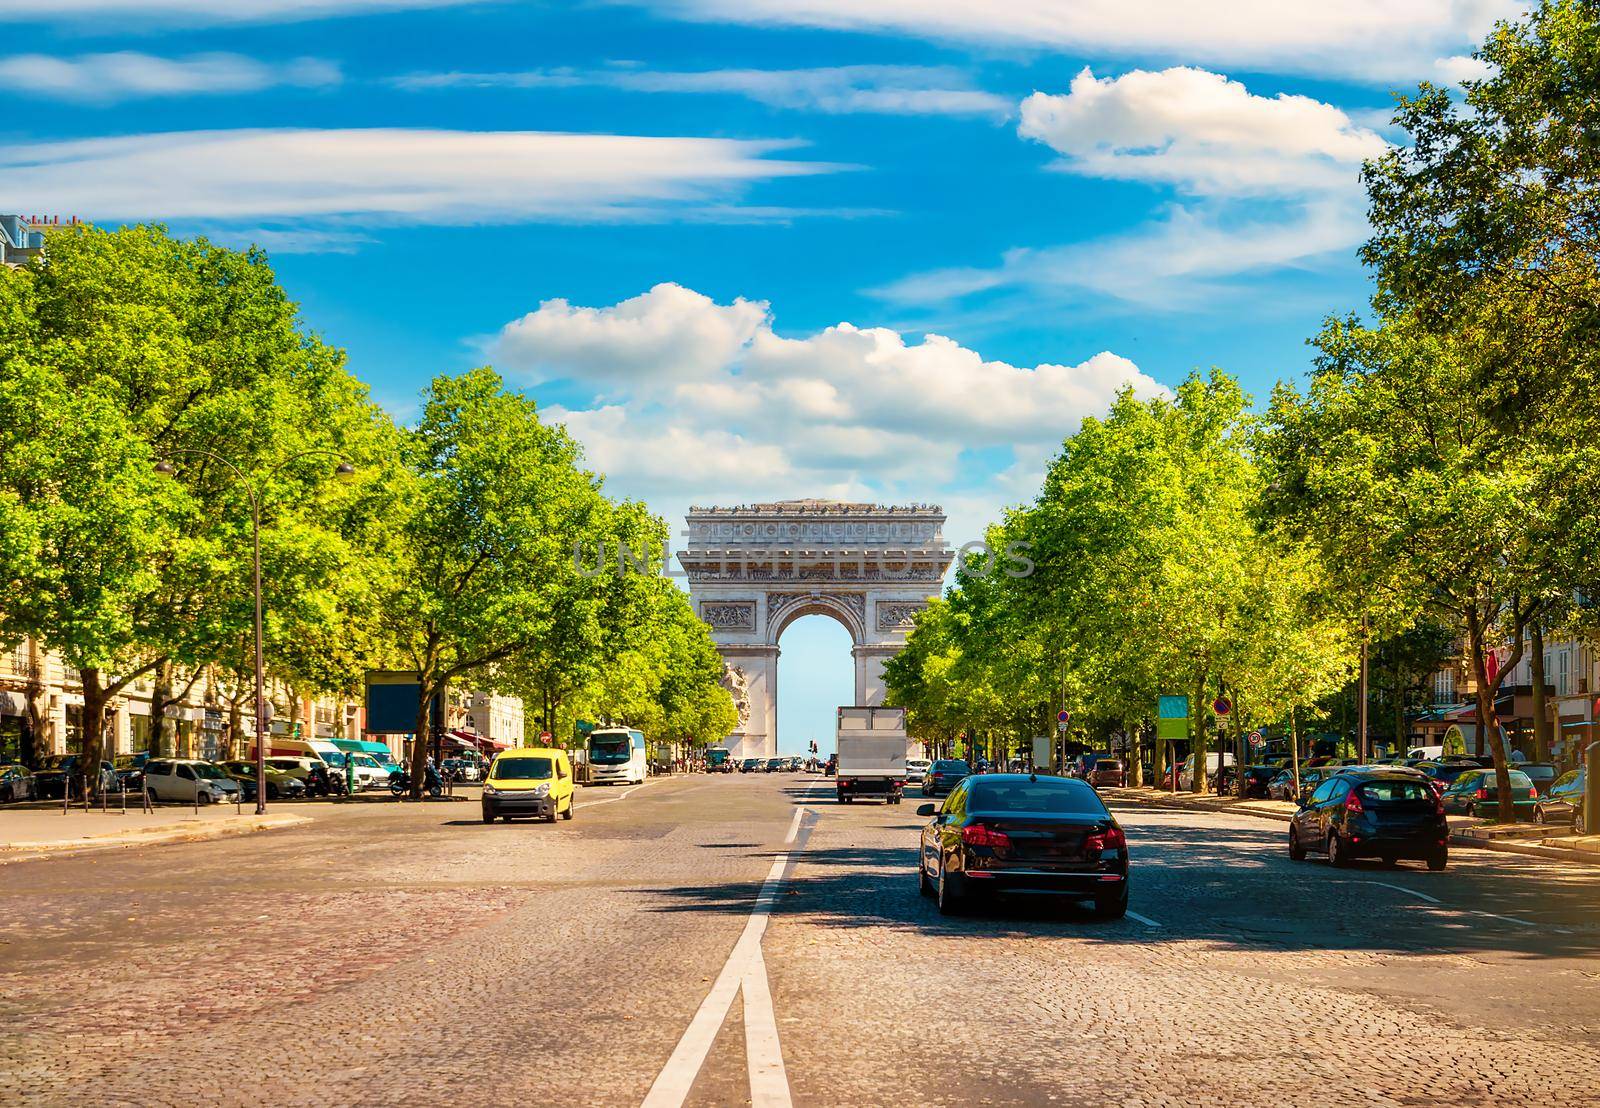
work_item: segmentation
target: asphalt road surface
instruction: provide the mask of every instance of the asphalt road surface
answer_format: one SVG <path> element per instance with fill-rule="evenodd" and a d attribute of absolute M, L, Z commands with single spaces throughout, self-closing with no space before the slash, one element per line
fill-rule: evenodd
<path fill-rule="evenodd" d="M 1135 808 L 1121 810 L 1134 861 L 1130 918 L 1109 924 L 1028 899 L 945 919 L 916 890 L 916 796 L 899 806 L 833 804 L 824 781 L 803 775 L 674 777 L 629 790 L 584 790 L 572 823 L 482 825 L 471 802 L 320 807 L 310 827 L 233 839 L 122 850 L 0 866 L 0 1104 L 1067 1105 L 1580 1105 L 1600 1102 L 1600 870 L 1461 850 L 1446 872 L 1288 861 L 1282 825 L 1243 817 Z"/>

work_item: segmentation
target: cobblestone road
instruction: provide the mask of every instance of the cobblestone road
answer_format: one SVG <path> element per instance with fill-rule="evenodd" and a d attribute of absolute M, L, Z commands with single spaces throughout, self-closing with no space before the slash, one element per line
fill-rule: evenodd
<path fill-rule="evenodd" d="M 1277 1105 L 1314 1099 L 1378 1105 L 1600 1104 L 1600 870 L 1458 851 L 1446 873 L 1288 862 L 1279 825 L 1234 816 L 1138 809 L 1121 812 L 1133 845 L 1135 918 L 1108 925 L 1018 902 L 947 920 L 915 891 L 915 806 L 835 805 L 804 776 L 668 778 L 629 794 L 586 790 L 573 823 L 482 826 L 471 803 L 320 809 L 314 826 L 245 838 L 19 863 L 0 869 L 0 1104 L 640 1104 L 741 944 L 775 858 L 795 852 L 769 888 L 771 917 L 752 948 L 769 984 L 784 1087 L 797 1104 Z M 769 1041 L 738 1001 L 711 1028 L 705 1059 L 687 1070 L 692 1105 L 751 1103 L 746 1044 Z"/>

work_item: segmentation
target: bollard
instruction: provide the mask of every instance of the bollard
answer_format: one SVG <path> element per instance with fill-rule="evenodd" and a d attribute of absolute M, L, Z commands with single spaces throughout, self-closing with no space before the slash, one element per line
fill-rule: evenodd
<path fill-rule="evenodd" d="M 126 777 L 119 780 L 120 788 L 121 814 L 125 815 L 127 811 L 126 802 Z"/>
<path fill-rule="evenodd" d="M 70 775 L 63 777 L 63 815 L 69 814 L 70 806 L 71 778 Z"/>
<path fill-rule="evenodd" d="M 1596 780 L 1600 775 L 1600 742 L 1594 742 L 1585 750 L 1585 766 L 1586 782 L 1582 800 L 1583 832 L 1590 835 L 1600 833 L 1600 793 L 1596 789 Z"/>

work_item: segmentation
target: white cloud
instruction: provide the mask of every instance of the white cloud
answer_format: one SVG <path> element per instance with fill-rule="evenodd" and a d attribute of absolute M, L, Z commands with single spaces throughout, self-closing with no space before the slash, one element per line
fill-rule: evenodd
<path fill-rule="evenodd" d="M 706 380 L 735 360 L 767 320 L 767 305 L 739 298 L 726 307 L 693 290 L 669 283 L 657 285 L 646 293 L 605 308 L 574 307 L 565 299 L 544 300 L 538 309 L 505 326 L 493 346 L 493 356 L 537 382 L 561 377 L 589 381 L 608 386 L 666 378 L 674 380 Z"/>
<path fill-rule="evenodd" d="M 151 21 L 190 25 L 205 25 L 250 22 L 290 21 L 401 10 L 462 6 L 482 0 L 5 0 L 0 6 L 0 23 L 11 22 L 88 20 L 135 25 Z"/>
<path fill-rule="evenodd" d="M 1075 78 L 1065 96 L 1036 92 L 1022 102 L 1020 134 L 1043 142 L 1064 156 L 1063 168 L 1085 176 L 1170 184 L 1191 196 L 1241 196 L 1349 189 L 1356 183 L 1362 161 L 1381 155 L 1389 145 L 1371 130 L 1358 126 L 1338 107 L 1303 96 L 1260 97 L 1223 75 L 1181 66 L 1158 72 L 1136 70 L 1118 77 L 1097 79 L 1087 67 Z"/>
<path fill-rule="evenodd" d="M 1010 287 L 1103 296 L 1156 309 L 1188 309 L 1200 305 L 1228 278 L 1308 265 L 1357 245 L 1367 234 L 1359 172 L 1362 162 L 1390 148 L 1382 137 L 1335 106 L 1301 96 L 1261 97 L 1220 74 L 1182 67 L 1156 72 L 1136 70 L 1116 78 L 1098 79 L 1086 68 L 1063 95 L 1035 93 L 1022 103 L 1019 133 L 1049 146 L 1063 156 L 1056 168 L 1082 176 L 1138 181 L 1171 189 L 1180 199 L 1148 223 L 1120 233 L 1071 244 L 1010 250 L 995 265 L 955 267 L 915 274 L 876 291 L 885 298 L 905 304 L 942 303 Z"/>
<path fill-rule="evenodd" d="M 342 78 L 337 64 L 314 58 L 302 58 L 282 63 L 268 63 L 231 53 L 198 54 L 180 58 L 164 58 L 136 52 L 113 52 L 65 58 L 34 53 L 0 58 L 0 88 L 27 95 L 90 102 L 108 102 L 136 98 L 199 94 L 222 94 L 252 92 L 276 86 L 319 88 L 338 84 Z"/>
<path fill-rule="evenodd" d="M 578 308 L 552 300 L 503 329 L 492 351 L 503 371 L 539 382 L 559 373 L 589 386 L 599 399 L 593 407 L 555 411 L 585 446 L 590 463 L 606 473 L 616 492 L 650 498 L 658 509 L 689 500 L 747 500 L 799 495 L 928 500 L 959 486 L 975 505 L 991 490 L 990 512 L 1016 499 L 1013 482 L 974 483 L 963 462 L 972 452 L 1001 450 L 1031 475 L 1085 415 L 1101 412 L 1125 385 L 1147 396 L 1164 390 L 1126 358 L 1104 351 L 1074 365 L 1048 363 L 1026 368 L 986 358 L 946 337 L 930 334 L 911 344 L 893 330 L 841 323 L 798 339 L 776 334 L 766 304 L 740 299 L 726 305 L 672 283 L 609 307 Z"/>
<path fill-rule="evenodd" d="M 837 114 L 871 113 L 905 115 L 984 115 L 1005 119 L 1015 110 L 1010 99 L 973 88 L 963 73 L 948 68 L 912 66 L 849 66 L 783 70 L 731 69 L 700 71 L 661 71 L 620 66 L 591 70 L 559 69 L 494 73 L 451 72 L 411 74 L 394 82 L 411 90 L 446 88 L 536 88 L 593 86 L 649 93 L 736 94 L 773 107 Z"/>
<path fill-rule="evenodd" d="M 1527 7 L 1525 0 L 1117 0 L 1006 0 L 1002 3 L 975 3 L 970 0 L 635 0 L 668 14 L 708 21 L 869 31 L 1123 59 L 1158 59 L 1258 71 L 1301 72 L 1379 80 L 1412 79 L 1429 74 L 1434 59 L 1455 54 L 1481 40 L 1496 18 L 1513 18 Z"/>
<path fill-rule="evenodd" d="M 382 129 L 259 129 L 181 132 L 6 145 L 0 152 L 0 193 L 47 198 L 53 206 L 96 220 L 209 220 L 221 223 L 280 220 L 451 225 L 549 220 L 632 220 L 669 218 L 726 201 L 763 179 L 830 171 L 832 166 L 766 157 L 789 144 L 705 138 L 665 138 L 588 134 Z"/>

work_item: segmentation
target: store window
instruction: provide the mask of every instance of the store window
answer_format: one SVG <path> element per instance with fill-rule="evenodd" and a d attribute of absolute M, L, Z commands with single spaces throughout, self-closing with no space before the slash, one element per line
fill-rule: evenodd
<path fill-rule="evenodd" d="M 16 763 L 25 764 L 31 762 L 28 738 L 28 722 L 26 717 L 10 716 L 0 716 L 0 765 Z"/>
<path fill-rule="evenodd" d="M 79 754 L 83 752 L 84 737 L 83 728 L 83 710 L 82 705 L 68 704 L 65 711 L 65 752 Z"/>

